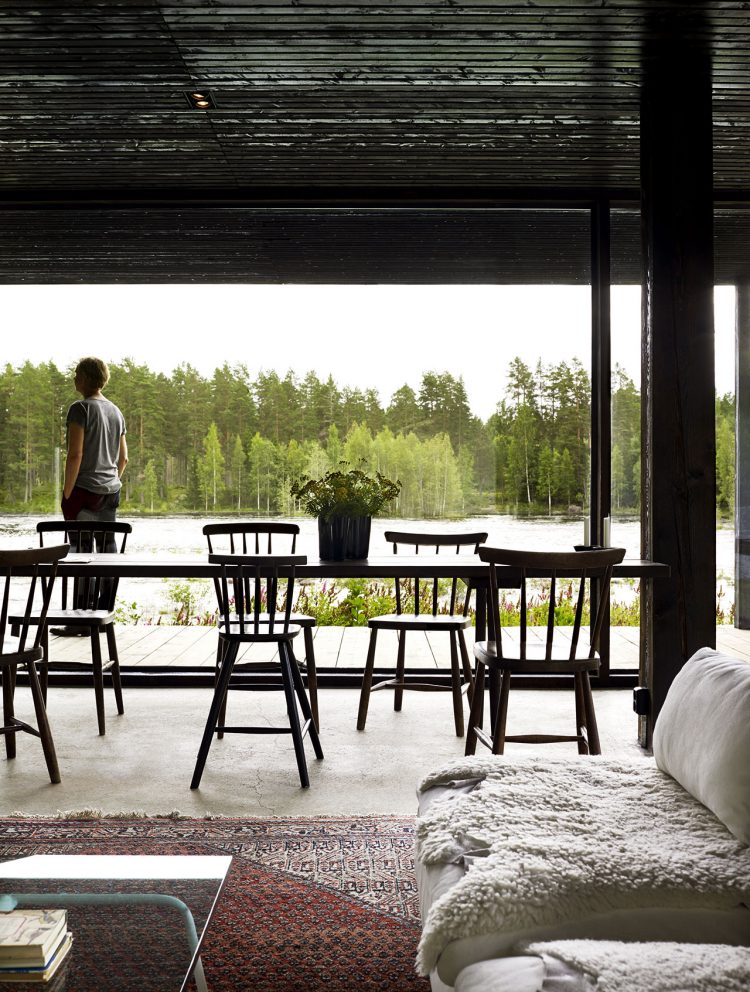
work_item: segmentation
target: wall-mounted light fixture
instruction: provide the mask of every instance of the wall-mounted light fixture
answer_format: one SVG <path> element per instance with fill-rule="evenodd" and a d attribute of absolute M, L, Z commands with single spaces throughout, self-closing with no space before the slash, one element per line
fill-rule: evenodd
<path fill-rule="evenodd" d="M 185 91 L 185 96 L 190 107 L 194 109 L 204 110 L 209 109 L 215 109 L 215 103 L 209 90 L 205 89 L 197 90 Z"/>

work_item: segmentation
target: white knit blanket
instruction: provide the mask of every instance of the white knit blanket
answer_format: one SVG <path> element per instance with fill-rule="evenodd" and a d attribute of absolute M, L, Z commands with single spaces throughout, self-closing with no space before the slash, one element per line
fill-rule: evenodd
<path fill-rule="evenodd" d="M 569 992 L 684 992 L 746 992 L 750 987 L 750 948 L 713 944 L 655 943 L 626 943 L 602 940 L 568 940 L 564 941 L 536 942 L 525 946 L 522 952 L 543 957 L 547 973 L 543 988 L 565 988 Z M 558 969 L 560 973 L 559 987 L 555 982 Z M 573 977 L 567 969 L 573 969 L 577 974 Z"/>
<path fill-rule="evenodd" d="M 417 821 L 416 855 L 425 866 L 455 861 L 478 848 L 483 856 L 466 858 L 467 870 L 460 880 L 432 904 L 425 919 L 416 962 L 421 974 L 429 974 L 450 941 L 497 932 L 510 933 L 571 922 L 611 910 L 649 908 L 731 909 L 750 902 L 750 848 L 738 841 L 719 820 L 649 759 L 627 761 L 580 757 L 576 759 L 487 758 L 467 758 L 438 770 L 421 782 L 420 789 L 470 778 L 484 779 L 470 794 L 433 803 Z"/>

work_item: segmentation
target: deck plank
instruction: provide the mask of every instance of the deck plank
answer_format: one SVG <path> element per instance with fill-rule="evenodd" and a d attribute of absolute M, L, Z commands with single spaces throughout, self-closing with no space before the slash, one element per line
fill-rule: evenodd
<path fill-rule="evenodd" d="M 313 641 L 316 663 L 316 668 L 335 668 L 339 665 L 339 661 L 345 628 L 329 626 L 313 628 L 314 641 Z"/>
<path fill-rule="evenodd" d="M 370 632 L 368 627 L 343 627 L 342 632 L 342 638 L 336 664 L 338 668 L 347 668 L 364 669 L 368 650 Z M 397 645 L 395 632 L 390 631 L 384 631 L 378 633 L 376 653 L 376 664 L 381 668 L 395 667 Z M 391 659 L 390 666 L 387 659 Z"/>
<path fill-rule="evenodd" d="M 214 627 L 145 625 L 117 625 L 117 640 L 121 661 L 124 666 L 146 667 L 153 666 L 214 668 L 217 634 Z M 369 636 L 368 627 L 319 627 L 314 630 L 316 661 L 318 669 L 363 669 L 366 660 Z M 407 664 L 422 668 L 450 669 L 450 654 L 447 635 L 434 632 L 428 635 L 412 634 L 407 642 Z M 613 668 L 637 670 L 640 635 L 638 627 L 614 627 L 611 632 L 611 655 Z M 91 658 L 88 639 L 50 637 L 51 662 L 87 661 Z M 750 632 L 723 625 L 716 628 L 718 649 L 750 661 Z M 380 631 L 378 638 L 376 664 L 379 669 L 395 669 L 397 653 L 397 639 L 394 631 Z M 277 653 L 273 645 L 253 645 L 250 660 L 272 659 Z M 529 628 L 529 641 L 536 646 L 544 643 L 544 628 Z M 504 628 L 504 634 L 514 646 L 518 643 L 519 628 Z M 556 643 L 561 644 L 570 637 L 566 628 L 558 628 Z M 470 657 L 473 653 L 474 631 L 470 628 L 466 632 Z M 300 639 L 297 654 L 303 655 Z"/>
<path fill-rule="evenodd" d="M 722 625 L 717 627 L 717 649 L 744 659 L 750 661 L 750 630 L 741 630 L 728 625 Z"/>

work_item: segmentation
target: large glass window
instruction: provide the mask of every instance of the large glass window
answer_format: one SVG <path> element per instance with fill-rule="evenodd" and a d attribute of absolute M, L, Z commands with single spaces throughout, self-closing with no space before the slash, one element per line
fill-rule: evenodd
<path fill-rule="evenodd" d="M 438 519 L 500 514 L 529 521 L 575 517 L 578 525 L 588 501 L 590 420 L 590 291 L 588 286 L 439 285 L 435 286 L 6 286 L 2 293 L 9 330 L 3 386 L 7 400 L 2 429 L 7 456 L 1 468 L 2 511 L 56 512 L 67 405 L 75 399 L 70 369 L 87 352 L 107 358 L 112 373 L 105 393 L 124 410 L 128 424 L 131 462 L 124 478 L 124 504 L 139 514 L 204 512 L 295 513 L 288 487 L 295 478 L 346 462 L 362 463 L 403 480 L 397 512 L 406 519 Z"/>
<path fill-rule="evenodd" d="M 612 542 L 626 547 L 630 556 L 638 556 L 640 544 L 640 463 L 641 445 L 640 404 L 641 294 L 639 285 L 612 286 L 612 325 L 611 338 L 612 374 L 612 455 L 611 468 Z M 716 526 L 717 530 L 716 577 L 717 641 L 722 639 L 722 627 L 734 623 L 734 554 L 735 542 L 734 519 L 735 484 L 735 316 L 736 294 L 733 286 L 717 286 L 714 293 L 717 482 Z M 636 583 L 619 582 L 614 585 L 613 621 L 626 620 L 630 612 L 633 623 L 638 621 Z M 635 664 L 635 654 L 625 650 L 629 668 Z M 628 586 L 632 587 L 632 595 L 628 595 Z"/>
<path fill-rule="evenodd" d="M 104 393 L 125 412 L 130 454 L 119 515 L 138 518 L 136 545 L 140 550 L 202 550 L 203 543 L 194 516 L 269 515 L 297 519 L 306 549 L 317 546 L 316 521 L 303 515 L 290 487 L 303 476 L 316 477 L 345 463 L 381 473 L 402 483 L 399 501 L 373 522 L 374 545 L 393 522 L 488 531 L 491 543 L 568 549 L 581 540 L 590 497 L 591 292 L 589 282 L 589 211 L 579 210 L 499 210 L 430 217 L 432 237 L 414 241 L 422 256 L 416 271 L 433 279 L 406 285 L 393 284 L 155 285 L 52 285 L 4 287 L 1 292 L 7 328 L 0 431 L 5 457 L 0 462 L 0 525 L 8 538 L 27 545 L 36 518 L 58 514 L 67 408 L 76 397 L 70 372 L 82 355 L 93 354 L 108 360 L 112 377 Z M 189 584 L 175 584 L 168 591 L 171 612 L 188 619 L 201 611 Z M 122 611 L 135 620 L 148 614 L 140 594 Z M 457 282 L 443 280 L 452 265 Z M 548 284 L 533 284 L 541 272 Z"/>
<path fill-rule="evenodd" d="M 735 590 L 735 345 L 735 326 L 736 292 L 734 286 L 717 286 L 714 293 L 715 347 L 717 515 L 716 563 L 717 567 L 717 643 L 721 642 L 723 632 L 721 628 L 734 623 Z"/>

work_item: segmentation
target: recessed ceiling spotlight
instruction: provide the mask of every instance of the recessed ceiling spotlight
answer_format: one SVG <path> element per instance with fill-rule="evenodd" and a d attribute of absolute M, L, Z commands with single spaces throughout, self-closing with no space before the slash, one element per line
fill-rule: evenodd
<path fill-rule="evenodd" d="M 185 91 L 185 96 L 190 107 L 194 109 L 215 109 L 215 104 L 213 98 L 209 90 L 203 90 L 201 91 Z"/>

